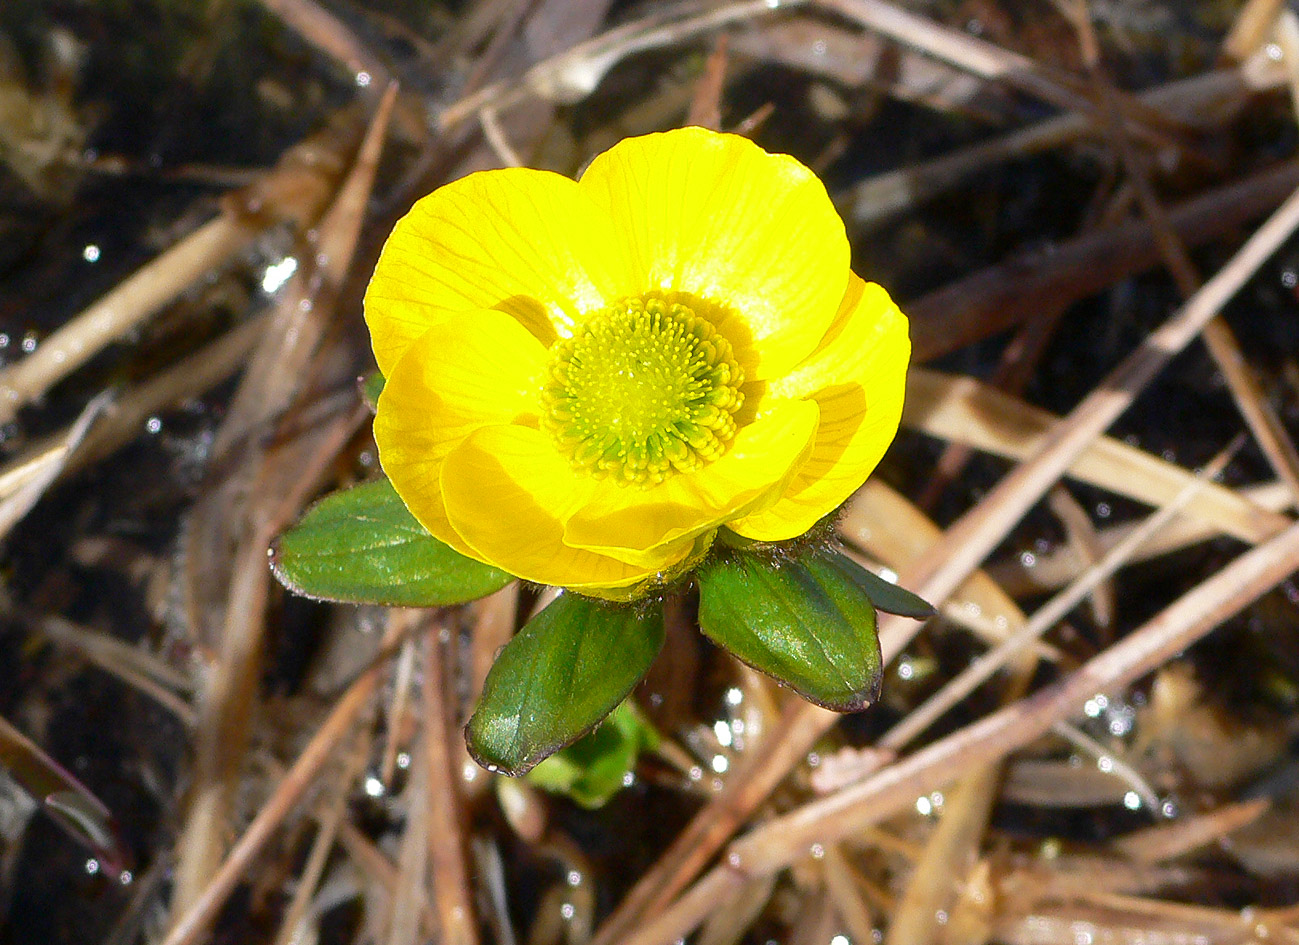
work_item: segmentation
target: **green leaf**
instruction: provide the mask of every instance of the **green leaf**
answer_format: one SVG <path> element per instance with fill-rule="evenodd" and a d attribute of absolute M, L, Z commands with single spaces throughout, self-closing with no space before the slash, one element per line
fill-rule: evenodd
<path fill-rule="evenodd" d="M 836 553 L 842 567 L 869 598 L 876 609 L 888 613 L 922 620 L 934 616 L 936 612 L 933 606 L 912 592 L 877 575 L 848 558 Z"/>
<path fill-rule="evenodd" d="M 512 775 L 523 774 L 560 748 L 575 741 L 607 716 L 628 694 L 645 673 L 664 642 L 664 622 L 661 608 L 614 606 L 565 592 L 534 618 L 503 648 L 485 681 L 483 695 L 465 731 L 469 751 L 482 766 Z"/>
<path fill-rule="evenodd" d="M 636 708 L 634 702 L 628 699 L 618 705 L 610 716 L 593 731 L 543 761 L 528 773 L 528 780 L 545 791 L 566 796 L 587 809 L 596 809 L 603 806 L 624 787 L 628 773 L 634 770 L 642 751 L 655 749 L 661 740 L 658 733 Z"/>
<path fill-rule="evenodd" d="M 387 480 L 383 479 L 327 496 L 311 508 L 296 525 L 279 537 L 272 551 L 272 570 L 283 585 L 297 594 L 321 600 L 401 606 L 443 606 L 474 600 L 504 587 L 512 578 L 508 573 L 465 557 L 432 536 L 415 520 Z"/>
<path fill-rule="evenodd" d="M 377 409 L 377 402 L 385 384 L 385 378 L 380 372 L 376 371 L 368 375 L 358 378 L 358 388 L 363 401 L 373 414 Z"/>
<path fill-rule="evenodd" d="M 764 556 L 737 552 L 714 559 L 696 572 L 700 587 L 699 624 L 706 635 L 746 663 L 786 684 L 810 701 L 837 711 L 857 711 L 871 704 L 878 695 L 882 674 L 874 607 L 857 579 L 858 567 L 838 553 L 820 552 L 789 561 L 774 561 Z"/>

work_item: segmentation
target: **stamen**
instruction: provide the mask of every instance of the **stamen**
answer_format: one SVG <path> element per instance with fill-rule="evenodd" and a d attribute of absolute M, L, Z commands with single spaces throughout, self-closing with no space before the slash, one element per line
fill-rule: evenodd
<path fill-rule="evenodd" d="M 555 343 L 542 390 L 543 424 L 576 467 L 598 477 L 612 476 L 622 483 L 649 485 L 663 481 L 674 471 L 689 472 L 721 456 L 737 430 L 734 415 L 743 403 L 743 371 L 735 360 L 730 343 L 685 304 L 650 298 L 628 300 L 592 317 L 578 327 L 573 336 Z"/>

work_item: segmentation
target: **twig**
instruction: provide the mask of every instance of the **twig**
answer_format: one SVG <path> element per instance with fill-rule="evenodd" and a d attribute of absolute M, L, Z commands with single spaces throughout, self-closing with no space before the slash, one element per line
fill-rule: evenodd
<path fill-rule="evenodd" d="M 362 88 L 387 89 L 391 80 L 388 70 L 371 50 L 361 42 L 349 28 L 330 12 L 312 0 L 258 0 L 265 9 L 276 16 L 309 43 L 339 63 Z"/>
<path fill-rule="evenodd" d="M 1030 595 L 1066 585 L 1088 566 L 1077 558 L 1072 548 L 1064 544 L 1054 551 L 1034 555 L 1031 563 L 1014 556 L 987 566 L 988 575 L 1015 597 Z M 1137 562 L 1168 554 L 1210 539 L 1221 533 L 1218 529 L 1189 517 L 1181 516 L 1173 520 L 1132 554 L 1131 561 Z M 1290 504 L 1291 494 L 1285 483 L 1273 482 L 1241 488 L 1240 494 L 1260 507 L 1279 512 Z M 1108 550 L 1122 541 L 1138 526 L 1131 522 L 1102 528 L 1098 533 L 1100 545 Z"/>
<path fill-rule="evenodd" d="M 909 373 L 903 425 L 950 441 L 962 443 L 1009 459 L 1024 460 L 1040 448 L 1050 430 L 1060 418 L 994 390 L 969 377 L 950 377 L 930 370 L 913 368 Z M 1118 440 L 1100 436 L 1070 465 L 1067 476 L 1157 507 L 1197 478 L 1190 471 Z M 1250 500 L 1247 495 L 1213 482 L 1205 482 L 1187 506 L 1187 515 L 1212 524 L 1217 530 L 1252 544 L 1274 535 L 1289 524 L 1289 518 Z"/>
<path fill-rule="evenodd" d="M 879 739 L 877 747 L 896 751 L 909 744 L 935 721 L 967 696 L 1013 658 L 1024 646 L 1054 626 L 1100 582 L 1115 573 L 1145 541 L 1164 527 L 1191 498 L 1224 468 L 1234 450 L 1228 448 L 1200 476 L 1184 486 L 1173 499 L 1150 516 L 1068 586 L 1036 611 L 1024 626 L 1009 638 L 972 662 L 931 697 L 911 712 Z"/>
<path fill-rule="evenodd" d="M 1159 262 L 1150 224 L 1135 221 L 1022 254 L 949 284 L 903 306 L 911 318 L 913 357 L 918 363 L 933 360 L 1038 315 L 1046 307 L 1070 303 L 1100 291 Z M 1220 188 L 1170 208 L 1170 220 L 1181 238 L 1190 246 L 1200 245 L 1273 210 L 1299 183 L 1299 164 L 1287 163 Z"/>
<path fill-rule="evenodd" d="M 1092 757 L 1099 767 L 1105 762 L 1102 770 L 1128 786 L 1146 805 L 1149 812 L 1156 817 L 1161 815 L 1161 805 L 1158 795 L 1145 777 L 1132 765 L 1070 722 L 1059 720 L 1052 726 L 1051 731 Z"/>
<path fill-rule="evenodd" d="M 932 602 L 942 602 L 969 575 L 1021 517 L 1066 470 L 1074 459 L 1117 418 L 1155 375 L 1195 334 L 1299 225 L 1299 193 L 1294 193 L 1250 238 L 1235 256 L 1185 305 L 1115 369 L 1103 383 L 1049 433 L 1035 454 L 1005 477 L 982 501 L 945 532 L 944 541 L 927 553 L 904 575 L 902 583 Z M 809 704 L 795 705 L 780 732 L 753 757 L 764 756 L 762 769 L 752 774 L 754 792 L 777 784 L 818 736 L 834 723 L 836 715 Z M 918 623 L 904 617 L 880 621 L 879 634 L 885 662 L 894 658 L 918 630 Z M 673 872 L 673 883 L 692 873 L 688 868 Z M 638 902 L 614 915 L 640 913 Z M 640 892 L 644 879 L 628 897 L 629 901 Z M 708 856 L 695 856 L 696 863 L 706 862 Z M 598 945 L 605 945 L 614 939 L 597 939 Z"/>
<path fill-rule="evenodd" d="M 186 290 L 191 284 L 245 247 L 258 233 L 260 228 L 243 219 L 223 214 L 205 224 L 139 270 L 48 337 L 39 347 L 25 358 L 0 371 L 0 424 L 12 421 L 18 409 L 40 397 L 55 384 L 66 377 L 109 344 L 130 332 Z"/>
<path fill-rule="evenodd" d="M 1000 164 L 1067 144 L 1096 130 L 1095 118 L 1073 112 L 1059 115 L 978 144 L 866 178 L 836 198 L 838 203 L 846 208 L 846 215 L 861 227 L 872 226 L 945 192 L 978 173 Z M 1140 100 L 1150 108 L 1191 119 L 1204 114 L 1216 114 L 1224 101 L 1242 100 L 1254 89 L 1240 70 L 1233 68 L 1207 73 L 1154 88 L 1140 94 Z M 1280 75 L 1273 71 L 1266 76 L 1270 85 L 1280 81 Z"/>
<path fill-rule="evenodd" d="M 105 412 L 112 400 L 112 392 L 106 391 L 96 396 L 85 408 L 57 445 L 37 457 L 36 461 L 28 461 L 5 477 L 5 491 L 0 494 L 0 538 L 6 535 L 31 510 L 64 470 L 71 456 L 87 436 L 98 418 Z"/>
<path fill-rule="evenodd" d="M 697 82 L 686 119 L 686 124 L 717 130 L 721 128 L 721 101 L 724 85 L 728 51 L 728 38 L 726 34 L 722 34 L 717 37 L 713 49 L 706 62 L 703 74 Z"/>
<path fill-rule="evenodd" d="M 1256 820 L 1271 807 L 1271 799 L 1264 797 L 1225 806 L 1178 820 L 1172 823 L 1160 824 L 1127 834 L 1115 841 L 1114 846 L 1128 857 L 1140 863 L 1152 864 L 1176 858 L 1214 841 Z"/>
<path fill-rule="evenodd" d="M 453 763 L 452 740 L 458 741 L 458 726 L 449 710 L 455 689 L 439 636 L 447 630 L 446 617 L 439 617 L 429 622 L 423 643 L 423 714 L 429 832 L 427 838 L 433 893 L 441 941 L 447 945 L 478 945 L 477 925 L 466 863 L 467 850 L 461 825 L 460 795 L 457 786 L 459 767 Z"/>
<path fill-rule="evenodd" d="M 480 123 L 486 140 L 503 167 L 520 167 L 524 166 L 524 161 L 514 149 L 499 122 L 497 109 L 493 107 L 483 107 L 478 114 Z"/>
<path fill-rule="evenodd" d="M 1101 101 L 1110 139 L 1135 189 L 1144 216 L 1151 225 L 1158 248 L 1182 296 L 1187 299 L 1197 291 L 1201 280 L 1185 246 L 1174 231 L 1167 213 L 1152 186 L 1144 162 L 1130 141 L 1118 109 L 1116 92 L 1102 72 L 1099 60 L 1099 46 L 1092 28 L 1086 0 L 1067 0 L 1069 19 L 1074 23 L 1093 84 Z M 1288 484 L 1299 499 L 1299 454 L 1281 422 L 1266 400 L 1260 384 L 1249 367 L 1233 333 L 1220 316 L 1203 326 L 1203 338 L 1255 440 L 1280 478 Z"/>
<path fill-rule="evenodd" d="M 998 758 L 1041 737 L 1058 720 L 1070 718 L 1090 695 L 1118 690 L 1151 671 L 1204 636 L 1286 578 L 1299 566 L 1299 528 L 1298 524 L 1270 541 L 1245 553 L 1174 602 L 1141 627 L 1079 668 L 1076 672 L 1009 707 L 996 712 L 885 769 L 868 781 L 769 821 L 735 844 L 729 862 L 756 873 L 782 867 L 814 841 L 833 842 L 906 806 L 914 796 L 932 791 L 971 765 Z"/>
<path fill-rule="evenodd" d="M 487 86 L 455 102 L 438 115 L 439 128 L 445 131 L 487 106 L 501 110 L 534 96 L 563 104 L 573 104 L 593 92 L 603 77 L 618 61 L 637 52 L 681 42 L 693 36 L 731 23 L 801 6 L 809 0 L 739 0 L 701 14 L 668 22 L 659 14 L 615 28 L 534 65 L 520 80 L 500 81 Z"/>
<path fill-rule="evenodd" d="M 695 929 L 707 911 L 706 903 L 740 887 L 746 876 L 767 874 L 790 864 L 815 843 L 833 843 L 850 836 L 908 806 L 914 797 L 937 789 L 971 767 L 998 759 L 1044 735 L 1056 721 L 1070 717 L 1084 700 L 1095 693 L 1121 688 L 1158 666 L 1205 635 L 1293 572 L 1299 559 L 1299 528 L 1297 524 L 1269 542 L 1248 552 L 1186 594 L 1120 642 L 1092 659 L 1069 677 L 987 717 L 894 764 L 864 782 L 774 818 L 733 844 L 722 865 L 714 868 L 643 930 L 624 939 L 624 945 L 667 945 Z"/>
<path fill-rule="evenodd" d="M 795 700 L 788 703 L 778 722 L 757 746 L 748 751 L 722 788 L 690 822 L 649 871 L 645 873 L 594 936 L 591 945 L 620 945 L 628 934 L 671 901 L 753 813 L 792 767 L 802 760 L 814 739 L 838 718 L 836 714 Z"/>
<path fill-rule="evenodd" d="M 175 682 L 175 674 L 164 664 L 112 637 L 85 630 L 59 618 L 51 616 L 39 622 L 39 630 L 53 642 L 77 652 L 90 663 L 104 670 L 145 695 L 172 713 L 187 728 L 192 728 L 196 720 L 196 713 L 192 705 L 166 684 Z"/>
<path fill-rule="evenodd" d="M 256 183 L 225 200 L 223 213 L 144 266 L 48 337 L 32 354 L 0 371 L 0 423 L 11 421 L 20 407 L 34 401 L 108 345 L 139 326 L 206 274 L 232 258 L 277 219 L 312 220 L 329 197 L 339 161 L 337 151 L 349 147 L 353 137 L 334 128 L 290 148 L 273 169 L 260 177 Z"/>
<path fill-rule="evenodd" d="M 172 925 L 161 945 L 193 945 L 215 920 L 221 908 L 280 825 L 319 776 L 332 753 L 369 703 L 382 675 L 384 663 L 380 660 L 369 668 L 350 685 L 285 775 L 193 903 Z M 381 645 L 381 656 L 385 661 L 410 628 L 410 618 L 400 611 L 392 611 Z"/>
<path fill-rule="evenodd" d="M 341 776 L 333 785 L 334 795 L 327 803 L 325 811 L 317 819 L 317 829 L 307 858 L 298 877 L 293 896 L 281 919 L 274 945 L 293 945 L 302 938 L 302 925 L 313 896 L 318 888 L 336 839 L 339 827 L 347 813 L 348 790 L 366 762 L 367 751 L 356 745 L 345 765 Z"/>

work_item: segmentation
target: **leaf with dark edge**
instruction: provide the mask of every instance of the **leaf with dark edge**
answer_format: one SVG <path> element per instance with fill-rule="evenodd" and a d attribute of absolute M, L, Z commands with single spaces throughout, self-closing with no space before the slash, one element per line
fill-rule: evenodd
<path fill-rule="evenodd" d="M 504 587 L 513 578 L 505 572 L 466 557 L 430 535 L 411 514 L 386 478 L 327 496 L 311 508 L 296 525 L 279 537 L 271 553 L 274 574 L 286 588 L 300 595 L 321 600 L 401 606 L 445 606 L 477 599 Z"/>
<path fill-rule="evenodd" d="M 503 648 L 485 681 L 482 697 L 467 727 L 466 738 L 470 753 L 485 768 L 519 776 L 564 746 L 574 742 L 612 712 L 644 675 L 665 640 L 662 606 L 616 606 L 565 592 L 535 617 Z"/>
<path fill-rule="evenodd" d="M 846 560 L 835 552 L 811 553 L 791 561 L 775 562 L 762 555 L 737 552 L 708 561 L 697 573 L 700 590 L 699 624 L 704 634 L 744 662 L 786 684 L 812 702 L 837 711 L 858 711 L 876 700 L 883 672 L 873 605 Z"/>
<path fill-rule="evenodd" d="M 832 553 L 841 568 L 859 585 L 878 611 L 923 620 L 934 616 L 936 612 L 934 607 L 914 593 L 875 574 L 842 554 Z"/>

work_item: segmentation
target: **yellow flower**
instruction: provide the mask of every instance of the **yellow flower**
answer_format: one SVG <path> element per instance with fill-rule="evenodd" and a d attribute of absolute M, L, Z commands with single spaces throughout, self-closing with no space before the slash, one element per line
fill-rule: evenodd
<path fill-rule="evenodd" d="M 624 598 L 699 561 L 721 525 L 750 540 L 775 541 L 797 537 L 850 496 L 874 468 L 898 429 L 909 349 L 906 320 L 883 289 L 852 274 L 845 230 L 818 178 L 793 158 L 766 153 L 745 138 L 689 128 L 625 140 L 596 158 L 578 181 L 530 168 L 473 173 L 420 200 L 389 237 L 367 292 L 365 311 L 379 368 L 387 379 L 373 424 L 382 467 L 414 516 L 435 536 L 464 554 L 534 582 L 563 586 L 596 596 Z"/>

